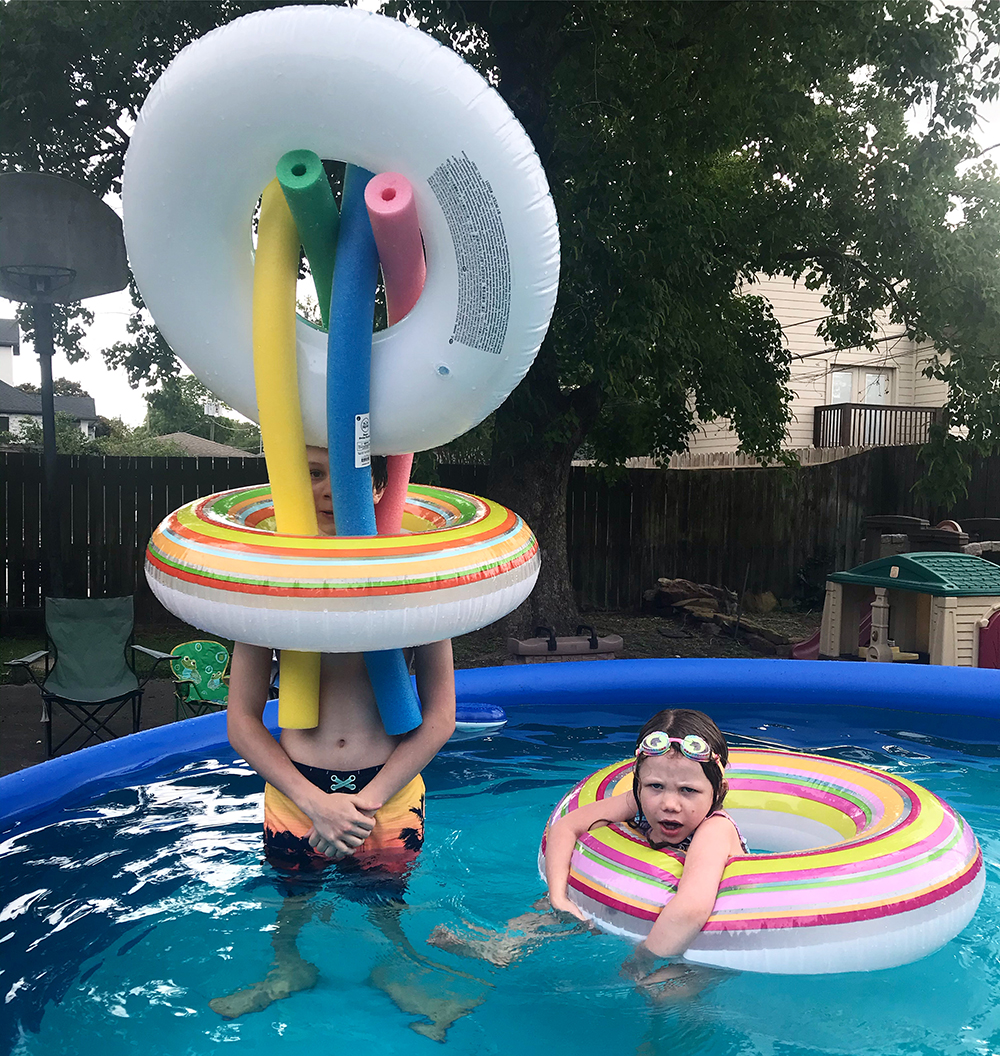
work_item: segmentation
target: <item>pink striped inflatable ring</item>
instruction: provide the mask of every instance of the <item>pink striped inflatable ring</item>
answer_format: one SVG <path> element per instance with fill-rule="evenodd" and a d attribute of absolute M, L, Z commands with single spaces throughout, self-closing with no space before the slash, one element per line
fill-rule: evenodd
<path fill-rule="evenodd" d="M 684 958 L 705 965 L 768 973 L 811 974 L 882 969 L 908 963 L 936 950 L 957 935 L 973 917 L 983 892 L 985 876 L 979 843 L 963 819 L 934 794 L 905 779 L 858 764 L 814 755 L 767 749 L 731 751 L 726 806 L 750 844 L 773 852 L 733 858 L 726 866 L 713 914 Z M 604 929 L 640 941 L 675 892 L 684 856 L 653 849 L 626 825 L 607 825 L 587 833 L 574 847 L 569 884 L 570 898 Z M 555 808 L 549 823 L 569 810 L 631 789 L 633 759 L 606 767 L 579 783 Z"/>
<path fill-rule="evenodd" d="M 155 595 L 168 610 L 194 626 L 237 641 L 280 649 L 322 652 L 358 652 L 406 647 L 451 637 L 485 626 L 513 610 L 527 598 L 537 577 L 540 560 L 535 536 L 519 516 L 497 503 L 448 489 L 414 485 L 409 486 L 401 535 L 364 537 L 309 537 L 275 533 L 269 486 L 262 485 L 221 493 L 187 504 L 169 515 L 154 532 L 146 552 L 146 576 Z"/>

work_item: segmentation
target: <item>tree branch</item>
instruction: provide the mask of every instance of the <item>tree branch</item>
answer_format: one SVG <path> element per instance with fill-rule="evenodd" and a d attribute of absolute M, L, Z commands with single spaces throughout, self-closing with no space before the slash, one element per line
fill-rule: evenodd
<path fill-rule="evenodd" d="M 912 328 L 912 313 L 908 304 L 897 293 L 895 284 L 875 271 L 856 255 L 840 251 L 828 246 L 823 246 L 792 253 L 779 254 L 775 259 L 782 263 L 795 263 L 826 258 L 840 261 L 853 267 L 884 289 L 899 310 L 907 327 Z"/>

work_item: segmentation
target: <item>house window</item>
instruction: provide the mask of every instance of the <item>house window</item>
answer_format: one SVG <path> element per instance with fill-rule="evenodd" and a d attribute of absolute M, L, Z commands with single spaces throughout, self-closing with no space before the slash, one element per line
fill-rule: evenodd
<path fill-rule="evenodd" d="M 831 404 L 853 402 L 854 388 L 853 372 L 849 370 L 839 370 L 833 372 L 831 376 Z"/>
<path fill-rule="evenodd" d="M 864 389 L 863 400 L 864 404 L 883 405 L 889 403 L 890 376 L 885 372 L 866 372 L 864 376 Z"/>
<path fill-rule="evenodd" d="M 9 416 L 0 416 L 0 432 L 10 432 L 10 421 Z"/>
<path fill-rule="evenodd" d="M 894 370 L 890 369 L 873 370 L 865 367 L 839 368 L 830 371 L 830 403 L 861 403 L 869 405 L 886 405 L 891 403 Z"/>

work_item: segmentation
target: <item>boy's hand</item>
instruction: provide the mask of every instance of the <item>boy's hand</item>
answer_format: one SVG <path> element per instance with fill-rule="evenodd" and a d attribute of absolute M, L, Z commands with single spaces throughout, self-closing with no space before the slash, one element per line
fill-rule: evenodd
<path fill-rule="evenodd" d="M 338 858 L 353 855 L 374 828 L 374 819 L 360 810 L 353 796 L 340 793 L 330 793 L 322 796 L 318 802 L 310 805 L 309 815 L 314 825 L 309 837 L 310 846 L 319 853 L 331 858 Z"/>

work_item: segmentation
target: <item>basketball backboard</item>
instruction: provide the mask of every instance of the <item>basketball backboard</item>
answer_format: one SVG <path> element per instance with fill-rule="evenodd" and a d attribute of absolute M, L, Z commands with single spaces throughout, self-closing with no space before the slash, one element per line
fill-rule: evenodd
<path fill-rule="evenodd" d="M 55 176 L 42 173 L 10 172 L 0 174 L 0 295 L 14 301 L 48 304 L 73 302 L 123 289 L 129 276 L 121 219 L 89 189 Z"/>

